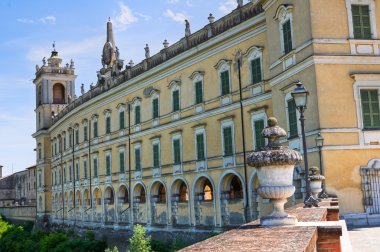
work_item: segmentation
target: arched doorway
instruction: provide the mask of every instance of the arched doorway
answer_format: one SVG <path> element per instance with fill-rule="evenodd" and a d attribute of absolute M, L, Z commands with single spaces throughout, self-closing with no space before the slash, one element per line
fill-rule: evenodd
<path fill-rule="evenodd" d="M 69 203 L 68 218 L 72 220 L 75 218 L 74 213 L 74 204 L 75 206 L 74 198 L 74 194 L 72 190 L 69 195 Z"/>
<path fill-rule="evenodd" d="M 88 211 L 89 210 L 91 206 L 91 202 L 89 190 L 87 189 L 85 189 L 83 195 L 83 221 L 90 221 L 90 215 Z"/>
<path fill-rule="evenodd" d="M 75 215 L 76 220 L 82 220 L 82 196 L 80 191 L 78 189 L 76 193 L 76 198 L 75 213 L 76 217 Z"/>
<path fill-rule="evenodd" d="M 215 206 L 214 191 L 213 186 L 209 178 L 205 177 L 201 177 L 195 182 L 194 193 L 194 203 L 195 223 L 196 225 L 205 226 L 215 226 Z"/>
<path fill-rule="evenodd" d="M 115 217 L 114 196 L 114 192 L 113 188 L 109 186 L 110 187 L 107 187 L 104 193 L 104 206 L 105 212 L 104 210 L 105 216 L 105 222 L 109 222 L 113 223 L 115 221 Z"/>
<path fill-rule="evenodd" d="M 260 209 L 260 205 L 262 205 L 262 199 L 260 195 L 258 193 L 259 183 L 257 175 L 257 174 L 255 171 L 251 180 L 251 190 L 250 209 L 250 215 L 251 221 L 255 220 L 259 218 L 261 213 Z"/>
<path fill-rule="evenodd" d="M 147 222 L 146 197 L 146 192 L 144 186 L 139 183 L 135 186 L 133 196 L 134 196 L 133 201 L 133 221 L 136 223 L 145 223 Z"/>
<path fill-rule="evenodd" d="M 244 194 L 242 182 L 240 178 L 236 174 L 232 173 L 229 173 L 222 177 L 221 181 L 220 190 L 220 201 L 222 224 L 224 226 L 230 226 L 228 225 L 237 226 L 245 223 L 244 210 Z"/>
<path fill-rule="evenodd" d="M 184 180 L 180 179 L 178 179 L 172 184 L 171 195 L 171 205 L 172 215 L 171 217 L 173 226 L 174 225 L 190 225 L 189 206 L 189 192 L 188 187 Z"/>
<path fill-rule="evenodd" d="M 93 195 L 93 221 L 98 222 L 102 222 L 102 193 L 100 189 L 99 188 L 95 188 Z"/>
<path fill-rule="evenodd" d="M 157 181 L 152 185 L 151 190 L 151 220 L 152 224 L 159 224 L 163 225 L 163 224 L 167 225 L 167 214 L 166 193 L 166 189 L 163 183 Z"/>
<path fill-rule="evenodd" d="M 129 194 L 126 186 L 125 185 L 121 185 L 118 192 L 118 222 L 121 223 L 129 223 L 129 209 L 127 209 L 129 206 Z"/>
<path fill-rule="evenodd" d="M 65 87 L 60 83 L 55 83 L 53 87 L 53 103 L 56 104 L 64 104 L 65 102 Z"/>

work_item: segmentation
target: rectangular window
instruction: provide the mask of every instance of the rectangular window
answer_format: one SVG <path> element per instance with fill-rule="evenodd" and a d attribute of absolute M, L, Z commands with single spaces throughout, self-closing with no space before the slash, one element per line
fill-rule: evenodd
<path fill-rule="evenodd" d="M 159 116 L 159 109 L 158 98 L 156 98 L 152 100 L 154 101 L 152 103 L 153 109 L 153 118 L 158 118 Z"/>
<path fill-rule="evenodd" d="M 93 132 L 93 137 L 96 138 L 98 137 L 98 122 L 96 121 L 94 121 L 93 126 L 94 127 Z"/>
<path fill-rule="evenodd" d="M 88 139 L 88 128 L 86 124 L 84 127 L 84 141 L 87 141 Z"/>
<path fill-rule="evenodd" d="M 84 174 L 84 178 L 87 179 L 87 162 L 85 159 L 83 162 Z"/>
<path fill-rule="evenodd" d="M 98 176 L 98 162 L 97 158 L 94 158 L 93 161 L 94 177 L 97 178 Z"/>
<path fill-rule="evenodd" d="M 203 102 L 203 92 L 202 81 L 199 81 L 195 83 L 195 103 L 198 104 Z"/>
<path fill-rule="evenodd" d="M 254 84 L 258 83 L 262 81 L 261 66 L 261 59 L 259 58 L 257 58 L 251 61 L 252 84 Z"/>
<path fill-rule="evenodd" d="M 362 111 L 363 127 L 367 129 L 376 128 L 380 128 L 380 120 L 379 105 L 379 101 L 378 90 L 374 89 L 370 90 L 360 90 L 361 99 Z"/>
<path fill-rule="evenodd" d="M 287 20 L 283 25 L 282 23 L 283 34 L 284 52 L 286 54 L 290 52 L 293 48 L 292 43 L 291 24 L 290 20 Z"/>
<path fill-rule="evenodd" d="M 79 143 L 79 129 L 76 129 L 75 132 L 75 144 L 78 145 Z"/>
<path fill-rule="evenodd" d="M 180 139 L 174 139 L 173 142 L 173 147 L 174 151 L 173 149 L 174 159 L 174 164 L 180 164 L 181 162 L 181 154 L 180 143 Z"/>
<path fill-rule="evenodd" d="M 111 132 L 111 119 L 109 115 L 107 118 L 106 116 L 106 134 L 110 134 Z"/>
<path fill-rule="evenodd" d="M 76 165 L 76 179 L 74 180 L 79 181 L 80 177 L 79 170 L 79 163 L 76 163 L 75 167 Z"/>
<path fill-rule="evenodd" d="M 120 129 L 124 129 L 125 127 L 125 115 L 124 111 L 120 111 L 119 114 L 119 127 Z"/>
<path fill-rule="evenodd" d="M 204 138 L 204 134 L 202 133 L 198 134 L 196 136 L 197 155 L 197 160 L 204 160 L 205 158 L 205 153 Z"/>
<path fill-rule="evenodd" d="M 66 167 L 64 167 L 63 177 L 64 175 L 63 179 L 64 177 L 64 183 L 66 183 L 66 175 L 67 177 L 66 172 Z"/>
<path fill-rule="evenodd" d="M 352 5 L 351 8 L 352 9 L 352 13 L 354 36 L 355 39 L 371 39 L 370 15 L 369 10 L 369 6 L 367 5 Z"/>
<path fill-rule="evenodd" d="M 230 90 L 229 77 L 229 72 L 228 70 L 223 72 L 220 75 L 221 80 L 222 96 L 225 95 L 230 94 Z"/>
<path fill-rule="evenodd" d="M 230 126 L 226 127 L 224 127 L 223 130 L 224 149 L 224 156 L 232 156 L 233 154 L 233 150 L 232 127 Z"/>
<path fill-rule="evenodd" d="M 159 145 L 160 144 L 156 143 L 154 144 L 153 145 L 153 166 L 154 168 L 158 168 L 160 165 L 160 154 Z"/>
<path fill-rule="evenodd" d="M 72 145 L 72 133 L 70 130 L 69 137 L 69 146 L 71 149 Z"/>
<path fill-rule="evenodd" d="M 120 169 L 120 173 L 124 173 L 125 171 L 125 156 L 124 151 L 120 151 L 122 152 L 119 152 L 119 161 Z"/>
<path fill-rule="evenodd" d="M 138 106 L 135 106 L 135 124 L 140 124 L 141 122 L 141 108 L 138 104 Z"/>
<path fill-rule="evenodd" d="M 264 120 L 256 120 L 258 121 L 254 121 L 254 125 L 255 143 L 255 148 L 256 150 L 260 150 L 261 148 L 265 146 L 265 140 L 261 133 L 264 128 Z"/>
<path fill-rule="evenodd" d="M 65 151 L 66 149 L 66 137 L 64 134 L 63 141 L 63 147 Z"/>
<path fill-rule="evenodd" d="M 297 116 L 295 103 L 293 99 L 291 99 L 287 101 L 288 109 L 288 114 L 289 132 L 289 137 L 293 137 L 298 135 Z"/>
<path fill-rule="evenodd" d="M 72 182 L 72 168 L 70 164 L 69 169 L 69 181 Z"/>
<path fill-rule="evenodd" d="M 179 90 L 176 90 L 172 92 L 172 96 L 173 102 L 172 106 L 173 112 L 178 111 L 180 108 Z"/>
<path fill-rule="evenodd" d="M 140 148 L 135 148 L 135 169 L 136 171 L 140 171 L 141 169 L 141 157 Z"/>
<path fill-rule="evenodd" d="M 106 155 L 106 175 L 109 176 L 111 175 L 111 157 L 110 155 Z"/>

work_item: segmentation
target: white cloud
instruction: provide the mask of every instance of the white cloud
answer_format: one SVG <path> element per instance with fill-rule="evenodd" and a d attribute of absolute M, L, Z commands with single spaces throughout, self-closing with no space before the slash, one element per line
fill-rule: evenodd
<path fill-rule="evenodd" d="M 114 23 L 115 27 L 122 30 L 126 28 L 129 25 L 133 23 L 138 21 L 138 18 L 134 15 L 132 11 L 128 6 L 121 2 L 119 2 L 119 13 L 114 18 Z"/>
<path fill-rule="evenodd" d="M 174 13 L 172 10 L 168 9 L 163 13 L 164 15 L 165 16 L 171 18 L 173 21 L 183 23 L 185 19 L 189 19 L 189 17 L 185 14 L 180 12 Z"/>
<path fill-rule="evenodd" d="M 235 0 L 227 0 L 225 1 L 219 5 L 218 10 L 225 14 L 231 13 L 230 12 L 236 8 L 237 8 L 237 1 Z"/>
<path fill-rule="evenodd" d="M 170 4 L 175 4 L 179 2 L 179 0 L 168 0 L 167 2 Z"/>
<path fill-rule="evenodd" d="M 55 24 L 56 22 L 56 17 L 51 15 L 48 15 L 48 16 L 40 18 L 35 20 L 31 19 L 21 18 L 16 19 L 18 22 L 28 24 L 42 23 L 43 24 Z"/>
<path fill-rule="evenodd" d="M 136 15 L 140 17 L 146 21 L 149 21 L 151 18 L 151 16 L 136 12 Z"/>

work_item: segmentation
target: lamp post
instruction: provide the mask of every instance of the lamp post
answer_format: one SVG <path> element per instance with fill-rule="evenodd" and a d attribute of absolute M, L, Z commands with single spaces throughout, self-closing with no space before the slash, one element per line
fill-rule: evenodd
<path fill-rule="evenodd" d="M 314 207 L 312 206 L 318 207 L 318 200 L 313 197 L 311 193 L 311 192 L 308 163 L 307 150 L 305 132 L 304 123 L 305 119 L 304 117 L 304 113 L 307 107 L 307 98 L 309 94 L 309 92 L 308 92 L 300 81 L 298 81 L 293 84 L 296 84 L 296 88 L 293 90 L 291 94 L 295 103 L 295 105 L 297 109 L 300 113 L 300 118 L 302 134 L 303 149 L 304 157 L 305 174 L 306 188 L 306 196 L 304 200 L 304 207 Z"/>
<path fill-rule="evenodd" d="M 317 146 L 319 150 L 319 154 L 320 170 L 320 174 L 323 175 L 324 175 L 323 169 L 322 154 L 322 150 L 324 139 L 321 134 L 322 133 L 318 133 L 318 134 L 315 139 L 316 145 Z M 328 196 L 325 191 L 325 180 L 323 180 L 322 183 L 322 190 L 319 194 L 318 197 L 321 198 L 328 198 Z"/>

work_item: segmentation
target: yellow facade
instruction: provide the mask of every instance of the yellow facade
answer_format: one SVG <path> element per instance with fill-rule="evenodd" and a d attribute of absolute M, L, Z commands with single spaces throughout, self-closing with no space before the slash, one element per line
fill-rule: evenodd
<path fill-rule="evenodd" d="M 37 131 L 34 135 L 37 143 L 38 200 L 38 217 L 49 216 L 50 222 L 79 222 L 85 225 L 115 225 L 120 226 L 136 223 L 151 225 L 222 227 L 241 224 L 270 211 L 268 201 L 257 196 L 258 184 L 255 169 L 244 164 L 244 156 L 256 149 L 258 121 L 265 123 L 268 117 L 275 116 L 282 127 L 291 133 L 290 127 L 296 127 L 295 135 L 281 142 L 302 152 L 299 121 L 292 124 L 288 102 L 295 80 L 300 80 L 310 92 L 306 114 L 306 133 L 310 165 L 320 166 L 314 139 L 320 132 L 326 140 L 322 150 L 327 192 L 340 198 L 342 213 L 364 213 L 365 209 L 361 184 L 360 168 L 368 165 L 371 160 L 380 158 L 379 129 L 363 130 L 360 102 L 356 97 L 361 88 L 380 89 L 379 43 L 376 37 L 380 27 L 378 15 L 370 21 L 377 23 L 370 39 L 354 39 L 349 32 L 350 15 L 347 6 L 356 5 L 356 0 L 322 1 L 318 0 L 268 1 L 249 3 L 221 19 L 130 68 L 121 69 L 122 60 L 103 51 L 104 66 L 99 72 L 99 81 L 95 87 L 74 101 L 74 68 L 61 68 L 58 55 L 52 56 L 48 65 L 41 67 L 34 80 L 37 90 Z M 294 181 L 298 191 L 288 204 L 303 200 L 302 165 L 295 169 Z M 196 104 L 196 82 L 202 82 L 202 100 Z M 367 5 L 380 14 L 380 1 L 369 0 Z M 284 25 L 290 21 L 290 41 L 285 42 Z M 173 99 L 175 91 L 179 92 L 179 109 L 174 111 Z M 158 118 L 153 118 L 153 99 L 158 99 Z M 154 166 L 154 147 L 158 143 L 158 165 Z M 140 123 L 135 123 L 137 105 L 141 110 Z M 252 73 L 253 60 L 260 62 L 258 71 Z M 241 91 L 239 87 L 238 58 L 241 63 Z M 136 157 L 140 153 L 141 169 L 136 170 Z M 120 129 L 120 113 L 124 113 L 124 127 Z M 39 121 L 38 113 L 42 113 L 43 122 Z M 222 76 L 228 70 L 228 81 Z M 199 139 L 197 135 L 203 135 L 203 145 Z M 107 62 L 107 55 L 114 61 Z M 93 133 L 98 128 L 98 137 Z M 111 130 L 107 134 L 107 123 Z M 290 44 L 290 51 L 285 47 Z"/>

